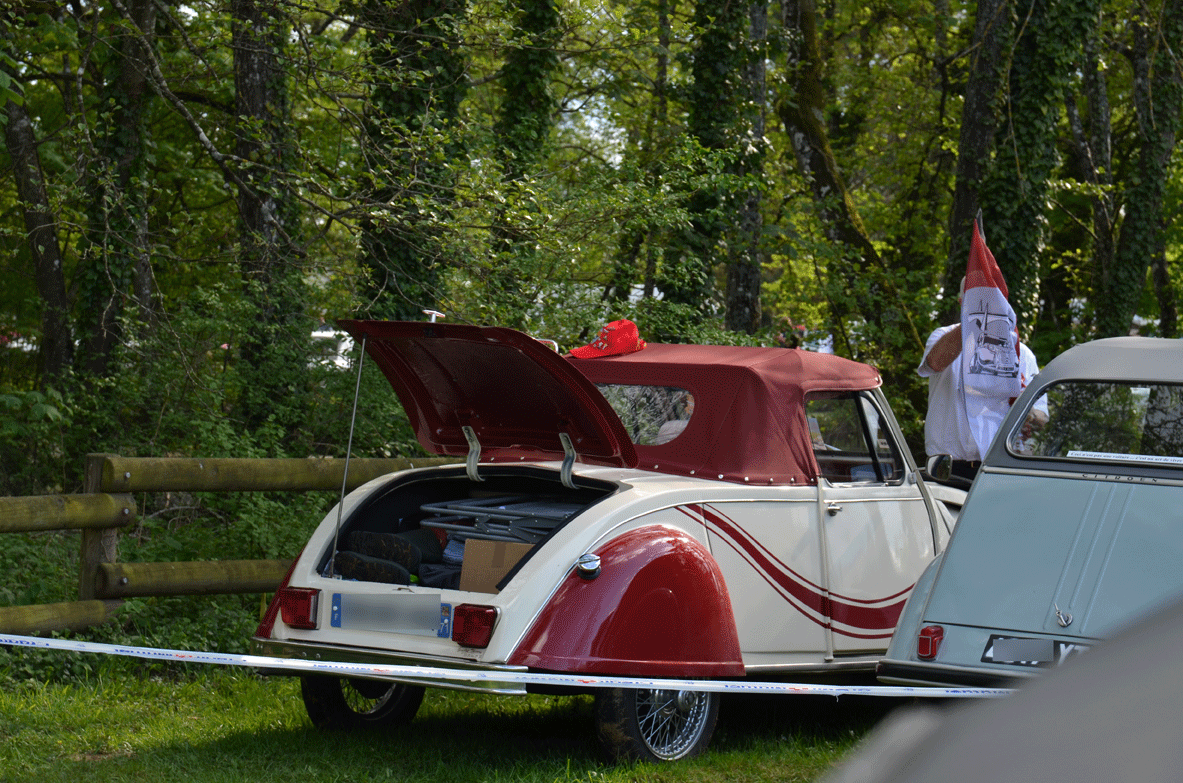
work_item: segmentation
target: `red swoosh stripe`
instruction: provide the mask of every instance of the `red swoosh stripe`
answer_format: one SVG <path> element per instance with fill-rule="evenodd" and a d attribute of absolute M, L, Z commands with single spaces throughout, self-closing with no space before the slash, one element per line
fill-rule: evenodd
<path fill-rule="evenodd" d="M 873 639 L 890 638 L 912 587 L 881 599 L 857 599 L 834 594 L 826 595 L 825 590 L 794 571 L 777 558 L 733 521 L 714 508 L 700 504 L 678 507 L 679 511 L 702 523 L 743 557 L 769 585 L 812 622 L 824 627 L 828 625 L 837 633 L 854 638 Z"/>

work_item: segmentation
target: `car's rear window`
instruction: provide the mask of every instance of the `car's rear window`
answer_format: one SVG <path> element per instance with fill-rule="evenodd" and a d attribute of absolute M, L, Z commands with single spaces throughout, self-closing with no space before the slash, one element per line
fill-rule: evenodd
<path fill-rule="evenodd" d="M 694 410 L 694 397 L 689 391 L 677 387 L 615 384 L 597 384 L 597 387 L 611 405 L 621 420 L 635 445 L 658 445 L 671 441 L 683 432 Z"/>
<path fill-rule="evenodd" d="M 1183 468 L 1183 388 L 1177 385 L 1115 382 L 1070 381 L 1053 384 L 1036 404 L 1046 402 L 1047 417 L 1046 424 L 1023 427 L 1008 438 L 1008 448 L 1014 454 L 1024 457 L 1134 463 Z"/>

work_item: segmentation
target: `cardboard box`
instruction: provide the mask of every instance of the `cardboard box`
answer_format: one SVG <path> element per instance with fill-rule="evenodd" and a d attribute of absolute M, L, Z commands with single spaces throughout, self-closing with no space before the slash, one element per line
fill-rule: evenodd
<path fill-rule="evenodd" d="M 533 546 L 532 544 L 476 539 L 468 539 L 465 543 L 465 547 L 459 587 L 463 591 L 497 593 L 497 584 Z"/>

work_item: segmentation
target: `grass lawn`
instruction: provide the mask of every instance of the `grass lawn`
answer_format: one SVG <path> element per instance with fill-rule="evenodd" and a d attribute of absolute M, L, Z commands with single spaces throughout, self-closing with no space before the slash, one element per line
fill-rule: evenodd
<path fill-rule="evenodd" d="M 0 780 L 74 783 L 264 781 L 268 782 L 395 781 L 402 783 L 458 781 L 583 781 L 601 783 L 652 781 L 809 781 L 817 779 L 898 702 L 881 698 L 789 696 L 735 696 L 724 701 L 718 729 L 706 755 L 671 765 L 606 766 L 594 743 L 591 697 L 501 697 L 430 689 L 415 722 L 401 729 L 340 734 L 314 730 L 305 714 L 295 678 L 262 678 L 244 669 L 193 669 L 181 677 L 141 679 L 128 675 L 93 679 L 85 685 L 44 685 L 36 682 L 0 683 Z"/>

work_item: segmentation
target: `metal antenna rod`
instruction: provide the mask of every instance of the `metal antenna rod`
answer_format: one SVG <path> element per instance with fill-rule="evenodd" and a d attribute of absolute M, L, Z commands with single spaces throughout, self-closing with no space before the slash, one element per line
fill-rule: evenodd
<path fill-rule="evenodd" d="M 327 578 L 334 578 L 335 557 L 338 551 L 339 536 L 342 524 L 343 510 L 343 504 L 345 499 L 352 445 L 354 435 L 357 409 L 360 392 L 360 386 L 365 354 L 366 336 L 363 332 L 360 355 L 358 361 L 358 368 L 346 455 L 340 497 L 337 509 L 337 519 L 334 534 L 332 555 L 329 562 Z"/>

